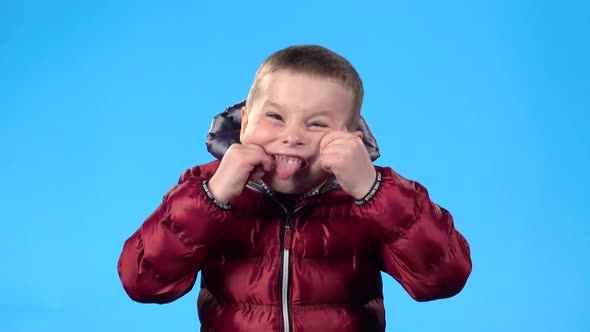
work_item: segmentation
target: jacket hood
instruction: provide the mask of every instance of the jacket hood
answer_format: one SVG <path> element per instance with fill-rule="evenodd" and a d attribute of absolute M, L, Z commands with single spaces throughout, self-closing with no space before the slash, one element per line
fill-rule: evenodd
<path fill-rule="evenodd" d="M 215 116 L 211 124 L 206 140 L 207 149 L 212 155 L 218 159 L 222 159 L 223 155 L 230 146 L 235 143 L 239 143 L 241 124 L 241 109 L 245 106 L 246 102 L 245 100 L 227 108 L 222 112 Z M 361 116 L 358 129 L 363 133 L 363 142 L 369 153 L 371 160 L 374 161 L 381 155 L 376 140 L 364 118 Z"/>

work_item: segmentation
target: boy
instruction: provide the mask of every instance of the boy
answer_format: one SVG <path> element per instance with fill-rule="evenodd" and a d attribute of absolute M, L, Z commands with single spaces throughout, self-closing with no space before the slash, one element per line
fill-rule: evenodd
<path fill-rule="evenodd" d="M 240 142 L 230 146 L 220 160 L 192 168 L 181 175 L 179 183 L 166 194 L 160 206 L 125 243 L 118 265 L 121 282 L 131 298 L 139 302 L 165 303 L 173 301 L 191 290 L 200 270 L 202 281 L 198 302 L 198 310 L 202 331 L 385 331 L 381 270 L 398 281 L 415 300 L 422 301 L 451 297 L 462 289 L 471 271 L 470 251 L 467 242 L 455 228 L 450 214 L 430 201 L 426 189 L 419 184 L 405 179 L 389 168 L 374 166 L 359 127 L 363 90 L 361 79 L 348 60 L 320 46 L 293 46 L 272 54 L 259 68 L 245 106 L 241 109 Z"/>

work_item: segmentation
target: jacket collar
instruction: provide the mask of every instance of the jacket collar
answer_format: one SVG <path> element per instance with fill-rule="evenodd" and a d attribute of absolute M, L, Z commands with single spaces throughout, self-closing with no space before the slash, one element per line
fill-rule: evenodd
<path fill-rule="evenodd" d="M 330 176 L 326 181 L 315 189 L 300 195 L 299 200 L 304 199 L 316 196 L 322 194 L 341 189 L 340 185 L 334 176 Z M 251 189 L 258 192 L 270 197 L 276 197 L 275 191 L 262 181 L 262 179 L 259 179 L 255 181 L 249 181 L 246 186 Z"/>

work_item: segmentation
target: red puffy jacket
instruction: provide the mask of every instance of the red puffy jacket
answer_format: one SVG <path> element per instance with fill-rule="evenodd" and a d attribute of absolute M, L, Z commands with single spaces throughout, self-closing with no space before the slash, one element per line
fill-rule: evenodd
<path fill-rule="evenodd" d="M 382 176 L 381 188 L 368 203 L 358 206 L 351 197 L 333 183 L 299 201 L 290 211 L 286 211 L 273 195 L 263 187 L 251 182 L 241 196 L 232 201 L 230 209 L 226 210 L 217 205 L 207 196 L 202 182 L 213 175 L 220 163 L 216 161 L 184 172 L 179 181 L 165 196 L 160 206 L 125 243 L 118 265 L 121 281 L 129 296 L 136 301 L 162 303 L 173 301 L 191 290 L 200 270 L 202 281 L 198 302 L 198 311 L 203 331 L 385 331 L 381 270 L 391 275 L 419 302 L 453 296 L 462 289 L 471 271 L 470 249 L 467 242 L 454 227 L 451 214 L 430 201 L 424 186 L 405 179 L 388 168 L 375 167 Z"/>

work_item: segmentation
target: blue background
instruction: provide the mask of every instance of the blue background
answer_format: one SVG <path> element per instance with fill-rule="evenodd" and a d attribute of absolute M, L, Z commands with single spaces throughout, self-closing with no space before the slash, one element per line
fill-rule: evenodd
<path fill-rule="evenodd" d="M 245 98 L 258 64 L 272 52 L 292 44 L 322 44 L 350 59 L 365 81 L 366 97 L 363 111 L 383 151 L 377 164 L 391 166 L 403 175 L 427 185 L 433 200 L 454 213 L 456 225 L 471 243 L 474 270 L 463 292 L 451 299 L 416 304 L 392 278 L 385 277 L 388 331 L 590 331 L 590 228 L 588 224 L 590 139 L 587 113 L 590 109 L 590 6 L 588 1 L 365 1 L 235 1 L 42 1 L 25 1 L 0 3 L 0 331 L 197 331 L 196 290 L 166 306 L 138 304 L 128 299 L 119 282 L 115 266 L 124 241 L 158 205 L 163 194 L 175 183 L 183 169 L 211 160 L 203 144 L 212 117 L 229 105 Z"/>

